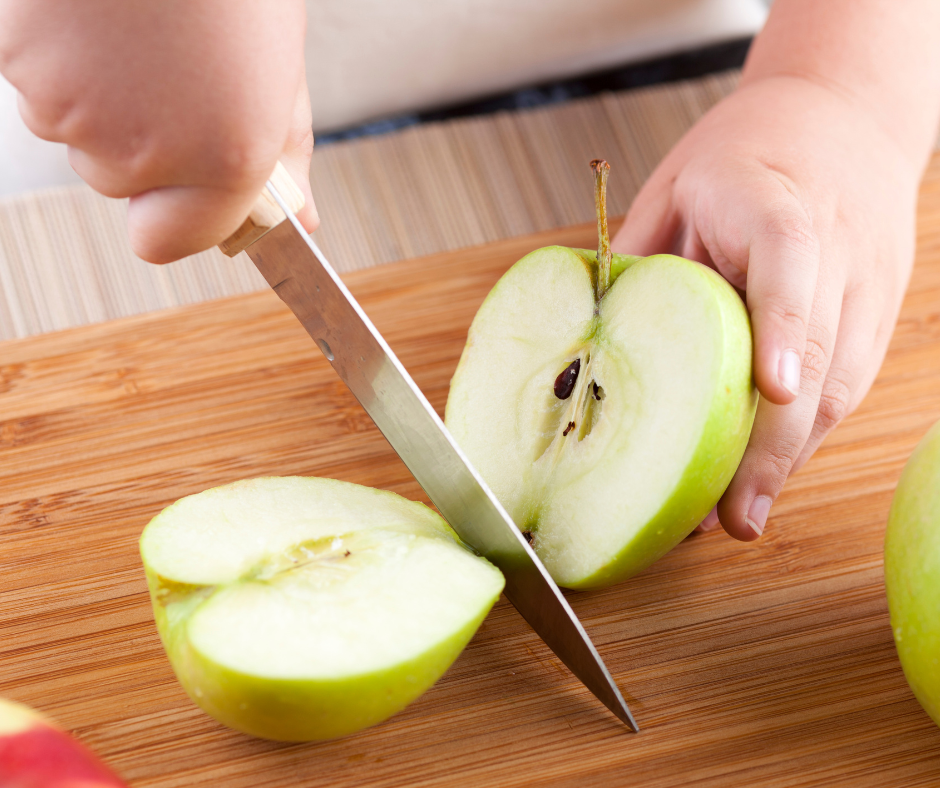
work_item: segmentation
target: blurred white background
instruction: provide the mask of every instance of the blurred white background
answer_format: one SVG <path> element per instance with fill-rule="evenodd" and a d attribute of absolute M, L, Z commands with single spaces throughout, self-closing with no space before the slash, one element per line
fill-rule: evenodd
<path fill-rule="evenodd" d="M 454 103 L 531 84 L 567 77 L 752 35 L 760 29 L 768 12 L 765 0 L 513 0 L 350 0 L 308 0 L 307 69 L 316 131 L 329 130 L 408 110 Z"/>
<path fill-rule="evenodd" d="M 65 145 L 46 142 L 33 136 L 23 123 L 18 114 L 15 89 L 0 76 L 0 196 L 15 194 L 24 191 L 78 182 L 79 178 L 68 164 Z"/>
<path fill-rule="evenodd" d="M 307 70 L 316 131 L 330 130 L 397 113 L 458 102 L 546 80 L 557 79 L 752 35 L 760 29 L 767 12 L 768 0 L 493 0 L 308 0 Z M 68 164 L 64 146 L 35 139 L 23 125 L 16 108 L 16 91 L 0 77 L 0 196 L 78 181 Z"/>

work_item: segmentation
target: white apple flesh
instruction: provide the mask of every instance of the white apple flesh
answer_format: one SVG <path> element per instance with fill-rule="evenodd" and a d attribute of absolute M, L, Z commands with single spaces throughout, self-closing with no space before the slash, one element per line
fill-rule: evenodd
<path fill-rule="evenodd" d="M 391 493 L 328 479 L 291 477 L 244 480 L 182 499 L 155 517 L 144 531 L 140 544 L 158 629 L 176 675 L 194 702 L 223 724 L 260 737 L 295 741 L 335 738 L 383 721 L 422 694 L 442 675 L 466 645 L 503 589 L 502 573 L 464 547 L 446 523 L 431 509 Z"/>
<path fill-rule="evenodd" d="M 556 246 L 536 250 L 519 261 L 501 278 L 478 311 L 451 384 L 445 423 L 560 585 L 572 588 L 603 587 L 642 570 L 686 537 L 718 501 L 739 463 L 747 442 L 758 399 L 752 378 L 752 341 L 748 313 L 738 294 L 719 274 L 703 265 L 668 254 L 642 258 L 613 255 L 609 289 L 598 298 L 596 253 Z"/>

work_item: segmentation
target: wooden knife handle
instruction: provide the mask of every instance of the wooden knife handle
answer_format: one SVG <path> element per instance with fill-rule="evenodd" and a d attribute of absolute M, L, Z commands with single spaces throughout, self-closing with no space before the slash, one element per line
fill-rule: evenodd
<path fill-rule="evenodd" d="M 255 202 L 250 213 L 241 226 L 218 246 L 228 257 L 233 257 L 248 247 L 287 218 L 284 213 L 265 187 Z M 301 190 L 293 180 L 282 163 L 278 161 L 274 170 L 269 179 L 290 208 L 295 215 L 305 204 L 305 199 Z"/>

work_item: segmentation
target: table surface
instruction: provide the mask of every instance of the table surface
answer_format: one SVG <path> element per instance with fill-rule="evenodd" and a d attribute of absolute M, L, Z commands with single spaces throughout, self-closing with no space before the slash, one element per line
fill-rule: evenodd
<path fill-rule="evenodd" d="M 897 476 L 915 444 L 940 414 L 940 158 L 935 158 L 922 189 L 917 266 L 888 356 L 870 395 L 788 484 L 759 543 L 741 544 L 719 533 L 693 536 L 644 573 L 611 589 L 569 595 L 631 705 L 643 732 L 632 736 L 572 677 L 505 601 L 500 602 L 447 675 L 415 704 L 382 725 L 337 742 L 286 745 L 256 740 L 223 728 L 190 703 L 172 675 L 154 628 L 136 541 L 147 520 L 176 498 L 238 478 L 270 474 L 326 475 L 422 498 L 421 491 L 302 330 L 272 293 L 264 292 L 0 344 L 0 695 L 30 704 L 52 715 L 105 758 L 135 786 L 546 786 L 940 786 L 940 734 L 909 692 L 894 651 L 884 595 L 881 550 L 885 522 Z M 357 272 L 346 280 L 436 407 L 442 409 L 470 319 L 496 278 L 525 251 L 548 243 L 593 246 L 593 227 L 582 226 Z"/>

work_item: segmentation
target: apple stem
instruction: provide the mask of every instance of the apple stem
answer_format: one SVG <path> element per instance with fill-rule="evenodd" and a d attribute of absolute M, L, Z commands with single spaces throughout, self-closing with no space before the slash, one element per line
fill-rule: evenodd
<path fill-rule="evenodd" d="M 595 201 L 598 229 L 598 247 L 597 258 L 598 270 L 596 292 L 597 301 L 600 302 L 610 285 L 611 253 L 607 216 L 607 181 L 610 168 L 606 160 L 594 159 L 590 164 L 595 177 Z"/>

